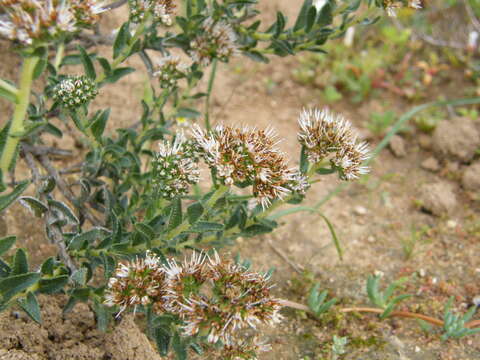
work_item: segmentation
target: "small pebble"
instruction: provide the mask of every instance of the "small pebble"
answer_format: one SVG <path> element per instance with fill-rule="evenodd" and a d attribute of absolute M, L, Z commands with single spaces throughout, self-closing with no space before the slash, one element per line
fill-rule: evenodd
<path fill-rule="evenodd" d="M 373 243 L 377 240 L 376 239 L 373 235 L 369 235 L 371 236 L 368 236 L 367 240 L 368 242 Z"/>
<path fill-rule="evenodd" d="M 420 347 L 419 346 L 415 346 L 415 352 L 417 353 L 421 351 Z"/>
<path fill-rule="evenodd" d="M 362 216 L 366 215 L 368 211 L 365 207 L 361 206 L 356 206 L 354 209 L 354 213 L 357 215 Z"/>
<path fill-rule="evenodd" d="M 423 277 L 421 278 L 425 277 L 426 273 L 425 269 L 421 268 L 423 269 L 419 269 L 418 273 L 420 277 Z"/>
<path fill-rule="evenodd" d="M 428 158 L 421 163 L 421 167 L 426 170 L 430 171 L 435 172 L 440 170 L 440 165 L 438 161 L 438 160 L 433 157 L 429 157 L 431 158 Z"/>
<path fill-rule="evenodd" d="M 431 284 L 436 284 L 438 281 L 439 280 L 435 277 L 433 277 L 431 281 L 433 283 Z"/>
<path fill-rule="evenodd" d="M 447 227 L 451 229 L 452 229 L 456 228 L 458 224 L 457 221 L 453 220 L 448 220 L 447 223 Z"/>
<path fill-rule="evenodd" d="M 472 300 L 472 302 L 475 306 L 479 307 L 480 305 L 480 295 L 475 296 Z"/>
<path fill-rule="evenodd" d="M 379 277 L 381 278 L 385 275 L 383 271 L 377 270 L 375 270 L 374 273 L 374 275 Z"/>

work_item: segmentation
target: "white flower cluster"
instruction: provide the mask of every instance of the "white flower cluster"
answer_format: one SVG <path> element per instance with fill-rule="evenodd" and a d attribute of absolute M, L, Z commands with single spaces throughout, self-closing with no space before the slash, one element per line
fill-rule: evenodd
<path fill-rule="evenodd" d="M 0 0 L 0 7 L 5 14 L 0 21 L 0 35 L 12 40 L 17 41 L 25 45 L 31 45 L 37 42 L 47 41 L 58 38 L 67 33 L 72 33 L 78 31 L 83 27 L 90 26 L 98 21 L 98 15 L 104 11 L 104 0 Z"/>
<path fill-rule="evenodd" d="M 184 77 L 187 69 L 187 65 L 181 62 L 181 59 L 177 56 L 169 55 L 159 59 L 156 65 L 155 70 L 153 74 L 154 77 L 158 77 L 162 88 L 171 88 L 176 86 L 178 80 Z"/>
<path fill-rule="evenodd" d="M 236 358 L 229 355 L 252 353 L 269 350 L 269 346 L 255 339 L 249 342 L 239 341 L 238 337 L 243 329 L 255 329 L 260 324 L 274 325 L 281 321 L 282 317 L 279 312 L 282 306 L 270 293 L 269 276 L 249 271 L 242 266 L 230 261 L 221 259 L 216 252 L 212 258 L 202 253 L 193 253 L 190 259 L 186 259 L 181 263 L 169 258 L 166 264 L 162 263 L 159 258 L 147 252 L 146 258 L 119 265 L 113 277 L 109 280 L 105 295 L 105 304 L 109 306 L 119 305 L 122 312 L 127 306 L 147 305 L 151 304 L 157 313 L 168 313 L 177 315 L 183 323 L 182 331 L 185 336 L 194 336 L 200 333 L 204 335 L 211 344 L 223 343 L 224 358 Z"/>
<path fill-rule="evenodd" d="M 167 199 L 173 199 L 174 197 L 187 194 L 190 185 L 198 183 L 200 176 L 199 170 L 194 152 L 182 133 L 178 133 L 173 143 L 165 142 L 161 143 L 159 147 L 159 151 L 156 153 L 152 162 L 153 172 L 153 183 L 160 196 Z"/>
<path fill-rule="evenodd" d="M 62 106 L 69 108 L 75 108 L 87 103 L 95 98 L 98 93 L 98 90 L 95 81 L 85 76 L 68 76 L 53 88 L 53 96 L 54 100 L 59 101 Z"/>
<path fill-rule="evenodd" d="M 358 143 L 357 138 L 352 129 L 350 123 L 340 115 L 334 114 L 327 109 L 320 110 L 315 109 L 313 110 L 303 110 L 299 118 L 300 131 L 298 134 L 299 141 L 305 148 L 309 161 L 313 163 L 319 163 L 328 157 L 332 154 L 331 162 L 339 171 L 340 177 L 344 180 L 353 180 L 369 171 L 368 167 L 362 165 L 363 162 L 369 158 L 369 151 L 366 142 Z"/>
<path fill-rule="evenodd" d="M 384 0 L 384 4 L 383 4 L 388 16 L 392 17 L 396 17 L 397 9 L 404 7 L 405 7 L 405 1 L 407 7 L 417 10 L 422 8 L 421 1 L 419 0 L 405 0 L 401 1 L 389 0 Z"/>
<path fill-rule="evenodd" d="M 145 19 L 145 17 L 148 13 L 152 14 L 154 22 L 157 22 L 170 27 L 173 23 L 172 14 L 173 16 L 175 7 L 174 0 L 128 0 L 130 11 L 130 20 L 135 23 L 139 23 Z"/>
<path fill-rule="evenodd" d="M 200 33 L 196 38 L 191 41 L 190 46 L 191 49 L 189 53 L 193 61 L 203 66 L 208 66 L 215 57 L 223 61 L 227 61 L 232 56 L 236 56 L 239 52 L 238 45 L 236 44 L 237 36 L 232 27 L 224 21 L 218 21 L 216 22 L 210 17 L 205 19 L 201 26 Z"/>

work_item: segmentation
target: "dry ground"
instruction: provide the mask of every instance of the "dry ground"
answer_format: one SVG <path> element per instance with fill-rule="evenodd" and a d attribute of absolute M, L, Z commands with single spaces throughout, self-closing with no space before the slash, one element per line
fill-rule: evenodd
<path fill-rule="evenodd" d="M 432 138 L 413 132 L 403 137 L 407 155 L 398 158 L 386 149 L 373 164 L 371 174 L 325 204 L 320 210 L 334 223 L 345 250 L 344 260 L 340 261 L 332 244 L 330 234 L 322 219 L 312 214 L 296 214 L 285 218 L 284 224 L 275 234 L 253 239 L 240 239 L 231 251 L 251 260 L 255 269 L 276 268 L 274 279 L 278 296 L 301 302 L 312 282 L 318 282 L 334 296 L 340 299 L 341 306 L 369 305 L 365 290 L 366 277 L 374 271 L 381 271 L 387 281 L 403 276 L 411 276 L 407 291 L 417 296 L 408 302 L 410 309 L 441 317 L 442 305 L 449 296 L 455 296 L 457 303 L 466 306 L 479 293 L 480 264 L 478 260 L 480 226 L 478 217 L 480 206 L 478 194 L 464 190 L 459 180 L 468 165 L 444 157 L 432 150 Z M 480 358 L 480 336 L 474 336 L 458 341 L 439 342 L 439 336 L 427 334 L 412 320 L 391 319 L 381 322 L 371 315 L 329 315 L 320 321 L 313 320 L 299 312 L 284 310 L 285 320 L 281 326 L 266 333 L 274 347 L 271 353 L 263 355 L 260 359 L 326 359 L 333 334 L 349 337 L 346 359 L 412 360 L 429 359 L 471 360 Z M 0 359 L 153 359 L 158 358 L 129 317 L 121 323 L 121 331 L 105 335 L 96 332 L 92 315 L 84 305 L 76 307 L 74 313 L 65 318 L 54 313 L 64 300 L 60 298 L 42 300 L 44 317 L 50 320 L 41 328 L 15 311 L 0 315 Z M 324 106 L 317 92 L 299 85 L 292 80 L 291 69 L 299 64 L 294 58 L 275 59 L 268 65 L 252 63 L 241 58 L 221 67 L 215 86 L 212 114 L 214 121 L 275 127 L 283 141 L 280 146 L 290 154 L 298 154 L 296 119 L 301 107 Z M 131 59 L 142 70 L 129 76 L 113 88 L 108 88 L 96 102 L 97 107 L 113 107 L 111 130 L 133 123 L 141 113 L 139 104 L 146 75 L 138 59 Z M 54 250 L 45 243 L 41 223 L 30 219 L 20 206 L 15 205 L 1 218 L 0 229 L 1 233 L 16 234 L 36 262 Z M 448 214 L 437 216 L 421 211 L 421 187 L 438 182 L 448 183 L 453 189 L 457 202 Z M 347 101 L 339 102 L 332 108 L 344 114 L 368 137 L 362 129 L 371 112 L 376 110 L 382 100 L 372 99 L 356 107 Z M 281 9 L 293 16 L 298 4 L 288 0 L 262 1 L 266 18 L 274 18 L 275 10 Z M 340 183 L 336 178 L 327 177 L 309 193 L 308 203 L 312 204 L 325 196 Z M 2 63 L 0 75 L 13 79 L 18 59 L 12 58 Z M 436 173 L 422 169 L 421 163 L 432 155 L 440 159 L 440 168 Z M 422 228 L 411 257 L 407 259 L 403 248 Z M 397 112 L 405 111 L 409 105 L 392 97 L 389 101 Z M 274 248 L 287 255 L 289 261 L 306 270 L 300 274 L 286 261 L 278 255 Z M 67 137 L 59 146 L 69 147 L 71 139 Z M 455 88 L 459 85 L 454 83 L 439 90 L 449 93 L 449 86 Z M 16 176 L 20 178 L 27 172 L 21 166 Z M 118 19 L 107 19 L 108 26 L 118 23 Z M 100 47 L 99 52 L 106 52 L 107 48 Z M 441 198 L 445 194 L 437 193 L 435 197 Z M 3 113 L 10 111 L 2 106 Z"/>

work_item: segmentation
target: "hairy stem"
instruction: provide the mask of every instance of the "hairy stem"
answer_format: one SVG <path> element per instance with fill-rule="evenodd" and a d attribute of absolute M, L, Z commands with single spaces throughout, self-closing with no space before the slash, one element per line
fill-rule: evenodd
<path fill-rule="evenodd" d="M 27 111 L 31 90 L 34 69 L 39 60 L 38 57 L 33 56 L 25 58 L 22 69 L 20 81 L 20 89 L 18 90 L 17 101 L 12 121 L 8 133 L 6 142 L 0 160 L 0 168 L 4 177 L 6 173 L 7 173 L 17 149 L 20 138 L 18 134 L 24 131 L 24 121 Z"/>
<path fill-rule="evenodd" d="M 206 100 L 205 105 L 206 109 L 205 110 L 205 126 L 208 132 L 209 130 L 210 132 L 211 126 L 209 117 L 210 113 L 210 99 L 216 74 L 217 69 L 218 59 L 214 58 L 212 63 L 212 67 L 210 75 L 208 84 Z"/>

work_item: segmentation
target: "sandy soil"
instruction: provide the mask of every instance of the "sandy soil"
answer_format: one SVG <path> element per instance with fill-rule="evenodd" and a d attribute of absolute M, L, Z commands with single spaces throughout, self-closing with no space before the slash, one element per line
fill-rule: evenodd
<path fill-rule="evenodd" d="M 432 137 L 412 132 L 402 135 L 406 155 L 399 158 L 386 149 L 373 164 L 371 175 L 350 186 L 320 209 L 335 225 L 345 250 L 344 260 L 340 261 L 332 244 L 330 234 L 322 219 L 312 214 L 297 214 L 285 218 L 284 224 L 275 234 L 253 239 L 240 239 L 235 247 L 229 251 L 251 259 L 256 269 L 276 268 L 274 279 L 278 296 L 301 302 L 312 282 L 318 282 L 340 301 L 341 306 L 369 305 L 365 290 L 366 276 L 380 270 L 388 281 L 403 276 L 411 276 L 406 291 L 416 296 L 407 302 L 411 310 L 441 316 L 443 303 L 452 295 L 465 308 L 480 291 L 480 266 L 478 259 L 480 234 L 478 218 L 480 203 L 477 192 L 464 190 L 460 179 L 470 164 L 435 152 Z M 266 335 L 274 345 L 272 353 L 263 355 L 260 359 L 326 359 L 333 334 L 350 338 L 345 359 L 413 360 L 434 359 L 471 360 L 480 358 L 480 340 L 479 335 L 441 343 L 438 336 L 424 333 L 413 320 L 390 319 L 382 322 L 370 315 L 329 315 L 318 322 L 297 311 L 284 310 L 285 320 L 281 326 L 273 330 L 266 330 Z M 42 298 L 42 310 L 46 323 L 40 327 L 15 309 L 0 314 L 0 359 L 159 359 L 131 317 L 122 318 L 114 333 L 101 334 L 96 330 L 92 313 L 83 305 L 76 306 L 72 313 L 62 316 L 59 308 L 65 299 L 59 297 Z M 295 84 L 290 71 L 299 64 L 295 58 L 274 59 L 268 66 L 237 59 L 228 65 L 221 65 L 213 99 L 212 117 L 214 121 L 275 127 L 283 141 L 280 146 L 290 154 L 298 154 L 296 119 L 301 107 L 324 106 L 315 90 Z M 94 106 L 114 108 L 110 131 L 134 123 L 141 113 L 139 104 L 146 75 L 137 58 L 129 61 L 140 69 L 103 93 Z M 29 250 L 35 264 L 55 250 L 44 240 L 42 223 L 31 219 L 23 208 L 15 204 L 0 218 L 0 234 L 17 234 L 21 245 Z M 456 199 L 445 213 L 438 217 L 422 210 L 423 192 L 435 183 L 449 184 Z M 363 128 L 371 112 L 377 110 L 386 97 L 371 99 L 356 107 L 344 100 L 332 108 L 348 116 L 366 138 L 370 136 Z M 336 178 L 327 177 L 309 193 L 308 203 L 312 204 L 324 197 L 340 183 Z M 276 0 L 260 5 L 267 11 L 265 17 L 273 18 L 277 9 L 285 10 L 292 16 L 298 5 L 286 0 Z M 0 76 L 13 79 L 18 58 L 7 59 L 0 68 Z M 413 239 L 412 231 L 419 233 L 415 248 L 410 258 L 406 258 L 403 246 Z M 434 172 L 423 169 L 421 164 L 433 155 L 439 162 L 439 170 Z M 392 96 L 387 100 L 400 113 L 410 106 Z M 299 273 L 273 250 L 273 246 L 288 256 L 289 261 L 305 270 Z M 105 24 L 111 27 L 119 23 L 119 18 L 108 18 Z M 454 83 L 441 89 L 447 95 L 458 86 Z M 70 138 L 66 137 L 58 146 L 69 147 Z M 20 165 L 17 178 L 27 173 Z M 98 51 L 105 54 L 107 47 L 99 47 Z M 4 114 L 8 112 L 5 103 L 1 103 Z M 478 118 L 472 125 L 480 130 Z M 437 193 L 433 196 L 441 199 L 445 194 Z"/>

